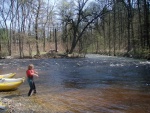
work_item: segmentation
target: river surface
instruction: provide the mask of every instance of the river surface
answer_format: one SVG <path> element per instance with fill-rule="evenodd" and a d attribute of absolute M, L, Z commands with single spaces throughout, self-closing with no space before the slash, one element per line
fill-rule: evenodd
<path fill-rule="evenodd" d="M 102 56 L 96 55 L 87 55 L 86 58 L 70 59 L 16 59 L 12 59 L 0 60 L 0 74 L 8 73 L 12 72 L 16 72 L 16 78 L 26 76 L 25 72 L 29 63 L 35 64 L 35 70 L 39 72 L 39 78 L 35 78 L 35 82 L 37 90 L 37 94 L 29 97 L 27 95 L 29 88 L 27 81 L 24 82 L 17 90 L 8 92 L 0 92 L 0 98 L 6 98 L 11 99 L 20 104 L 21 109 L 23 113 L 150 113 L 150 62 L 143 60 L 137 60 L 129 58 L 115 57 Z"/>

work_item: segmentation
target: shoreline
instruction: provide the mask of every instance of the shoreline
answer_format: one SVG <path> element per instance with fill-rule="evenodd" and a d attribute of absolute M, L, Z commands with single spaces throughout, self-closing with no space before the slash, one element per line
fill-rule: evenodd
<path fill-rule="evenodd" d="M 83 53 L 80 54 L 78 53 L 66 54 L 68 53 L 59 53 L 54 51 L 50 52 L 52 51 L 45 53 L 43 54 L 31 56 L 25 56 L 21 57 L 17 56 L 11 56 L 1 57 L 0 59 L 40 59 L 51 58 L 49 59 L 55 58 L 53 59 L 58 58 L 85 58 L 87 54 Z M 137 56 L 128 55 L 124 55 L 122 56 L 111 56 L 114 57 L 121 57 L 128 58 L 139 59 L 143 59 L 149 61 L 150 59 L 150 58 L 136 57 Z M 92 54 L 95 55 L 104 55 L 102 54 Z M 105 55 L 108 56 L 110 55 Z"/>
<path fill-rule="evenodd" d="M 38 59 L 51 58 L 85 58 L 85 55 L 87 54 L 81 54 L 75 53 L 71 54 L 67 54 L 63 53 L 65 54 L 57 53 L 53 54 L 55 53 L 48 53 L 50 52 L 43 54 L 39 55 L 29 56 L 25 56 L 21 58 L 18 56 L 8 56 L 1 58 L 0 59 Z"/>

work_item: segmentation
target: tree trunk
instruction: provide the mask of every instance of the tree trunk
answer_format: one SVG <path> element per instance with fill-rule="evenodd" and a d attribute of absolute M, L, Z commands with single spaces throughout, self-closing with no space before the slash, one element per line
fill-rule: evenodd
<path fill-rule="evenodd" d="M 55 52 L 57 52 L 57 36 L 56 27 L 55 30 Z"/>
<path fill-rule="evenodd" d="M 69 54 L 71 54 L 75 48 L 76 46 L 76 40 L 75 39 L 77 38 L 73 38 L 71 49 L 70 48 Z M 75 37 L 75 36 L 74 35 L 74 37 Z"/>
<path fill-rule="evenodd" d="M 149 49 L 150 46 L 149 43 L 150 45 L 149 40 L 149 4 L 148 6 L 149 2 L 148 4 L 147 0 L 144 0 L 144 35 L 145 39 L 144 40 L 144 44 L 147 50 L 148 49 Z"/>
<path fill-rule="evenodd" d="M 37 51 L 36 55 L 39 56 L 40 54 L 38 42 L 38 21 L 36 17 L 35 31 L 36 44 L 36 53 Z"/>
<path fill-rule="evenodd" d="M 11 50 L 12 46 L 11 48 L 12 44 L 11 46 L 12 40 L 12 28 L 11 30 L 12 26 L 10 22 L 10 32 L 8 44 L 9 46 L 8 45 L 9 49 L 8 48 L 9 52 L 9 56 L 11 56 L 12 52 Z"/>
<path fill-rule="evenodd" d="M 40 54 L 38 42 L 39 38 L 38 40 L 38 20 L 40 11 L 41 5 L 40 1 L 38 1 L 38 5 L 36 14 L 35 23 L 35 31 L 36 45 L 36 53 L 37 51 L 36 55 L 39 56 Z"/>
<path fill-rule="evenodd" d="M 139 1 L 141 0 L 137 0 L 138 10 L 138 20 L 139 24 L 138 28 L 139 30 L 139 34 L 138 35 L 140 42 L 139 42 L 142 49 L 143 49 L 143 43 L 142 30 L 142 26 L 141 17 L 141 13 L 140 8 L 141 10 L 140 6 L 140 2 Z"/>
<path fill-rule="evenodd" d="M 45 33 L 45 26 L 43 29 L 43 51 L 45 52 L 46 51 L 45 46 L 46 48 L 46 44 Z"/>
<path fill-rule="evenodd" d="M 108 29 L 108 34 L 109 46 L 109 57 L 111 54 L 111 37 L 109 36 L 111 36 L 110 32 L 111 34 L 110 29 L 110 21 L 111 21 L 110 17 L 110 13 L 109 11 L 109 16 Z"/>
<path fill-rule="evenodd" d="M 37 53 L 35 54 L 39 56 L 40 54 L 38 42 L 38 37 L 37 30 L 35 31 L 36 33 L 36 51 Z"/>
<path fill-rule="evenodd" d="M 114 12 L 113 17 L 113 39 L 114 43 L 113 41 L 114 46 L 113 44 L 114 48 L 114 56 L 116 56 L 116 5 L 115 0 L 114 1 L 114 10 L 113 14 Z"/>
<path fill-rule="evenodd" d="M 128 0 L 128 5 L 127 9 L 128 13 L 128 21 L 127 19 L 128 23 L 127 24 L 128 36 L 127 40 L 128 40 L 127 53 L 129 53 L 131 49 L 131 36 L 130 31 L 131 27 L 130 29 L 131 23 L 131 2 L 132 1 Z"/>
<path fill-rule="evenodd" d="M 73 38 L 70 51 L 69 50 L 69 54 L 71 54 L 75 48 L 76 46 L 76 37 L 77 39 L 76 34 L 76 28 L 72 28 L 74 29 Z M 75 26 L 74 25 L 74 27 L 75 27 Z"/>
<path fill-rule="evenodd" d="M 106 51 L 106 41 L 105 28 L 105 15 L 103 18 L 103 35 L 104 39 L 103 37 L 104 41 L 104 54 Z"/>

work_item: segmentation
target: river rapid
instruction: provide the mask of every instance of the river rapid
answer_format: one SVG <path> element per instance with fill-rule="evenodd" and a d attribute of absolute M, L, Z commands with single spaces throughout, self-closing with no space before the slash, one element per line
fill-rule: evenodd
<path fill-rule="evenodd" d="M 140 60 L 129 58 L 116 57 L 112 57 L 96 55 L 87 55 L 86 58 L 70 59 L 63 58 L 61 59 L 10 59 L 0 60 L 0 74 L 3 74 L 12 72 L 16 72 L 15 78 L 22 77 L 26 77 L 26 72 L 27 66 L 31 63 L 35 65 L 35 69 L 39 74 L 39 78 L 34 78 L 37 90 L 37 94 L 30 97 L 26 96 L 29 90 L 29 86 L 26 80 L 17 90 L 13 91 L 4 92 L 0 92 L 0 98 L 12 100 L 14 105 L 17 104 L 17 106 L 14 106 L 12 112 L 33 113 L 150 113 L 150 62 L 144 60 Z M 0 110 L 0 112 L 10 112 L 9 106 L 7 110 Z"/>

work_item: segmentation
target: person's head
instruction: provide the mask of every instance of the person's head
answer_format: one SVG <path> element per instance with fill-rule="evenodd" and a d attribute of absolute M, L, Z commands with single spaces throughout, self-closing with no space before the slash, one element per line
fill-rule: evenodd
<path fill-rule="evenodd" d="M 29 64 L 28 69 L 29 70 L 34 69 L 34 65 L 33 64 Z"/>

